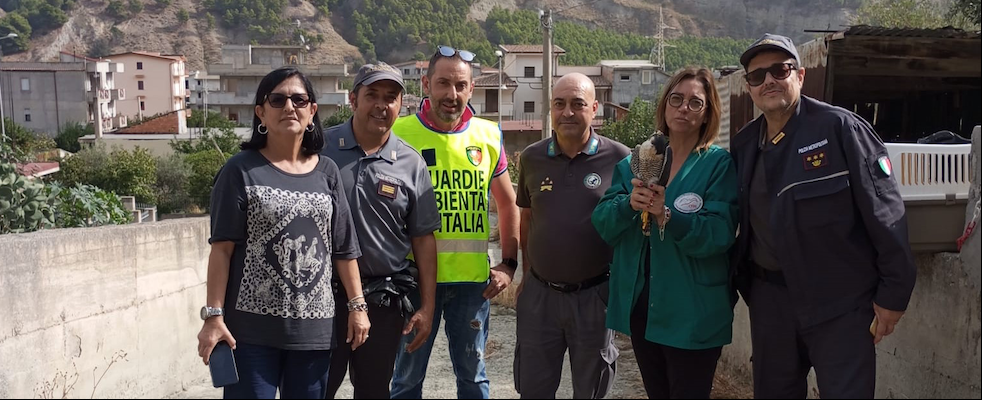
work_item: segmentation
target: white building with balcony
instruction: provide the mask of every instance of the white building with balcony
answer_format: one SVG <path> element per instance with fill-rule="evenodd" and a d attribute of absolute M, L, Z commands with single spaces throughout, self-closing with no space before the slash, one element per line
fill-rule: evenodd
<path fill-rule="evenodd" d="M 296 66 L 313 84 L 319 109 L 318 114 L 323 119 L 333 114 L 343 106 L 348 104 L 348 90 L 341 88 L 341 78 L 348 76 L 347 65 L 320 65 L 306 64 L 303 48 L 299 46 L 273 45 L 225 45 L 222 50 L 222 62 L 217 64 L 208 64 L 206 76 L 219 76 L 219 90 L 212 91 L 210 86 L 206 97 L 209 109 L 216 109 L 231 120 L 245 126 L 251 125 L 253 119 L 256 94 L 260 81 L 271 71 L 284 66 Z"/>

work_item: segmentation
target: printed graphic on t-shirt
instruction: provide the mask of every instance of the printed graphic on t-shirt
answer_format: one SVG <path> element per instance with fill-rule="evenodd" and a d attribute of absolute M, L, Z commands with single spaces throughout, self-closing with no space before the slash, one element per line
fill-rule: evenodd
<path fill-rule="evenodd" d="M 327 194 L 289 191 L 263 186 L 248 186 L 246 190 L 248 198 L 248 236 L 243 276 L 236 304 L 237 311 L 294 319 L 318 319 L 333 318 L 335 313 L 334 298 L 330 284 L 333 270 L 331 262 L 332 247 L 331 234 L 331 220 L 334 210 L 333 198 Z"/>

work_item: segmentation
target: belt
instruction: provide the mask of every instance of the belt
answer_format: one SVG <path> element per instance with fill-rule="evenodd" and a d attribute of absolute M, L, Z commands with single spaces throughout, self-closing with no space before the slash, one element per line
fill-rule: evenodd
<path fill-rule="evenodd" d="M 588 289 L 603 283 L 609 279 L 609 271 L 595 277 L 588 279 L 577 284 L 570 284 L 556 283 L 548 281 L 539 276 L 534 270 L 530 269 L 531 275 L 552 289 L 564 293 L 570 293 Z"/>
<path fill-rule="evenodd" d="M 787 286 L 784 274 L 780 271 L 768 270 L 751 261 L 750 263 L 754 276 L 766 282 L 776 285 L 783 286 Z"/>

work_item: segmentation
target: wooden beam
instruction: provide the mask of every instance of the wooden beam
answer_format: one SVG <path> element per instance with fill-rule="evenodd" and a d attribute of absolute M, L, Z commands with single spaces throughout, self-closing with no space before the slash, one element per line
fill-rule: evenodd
<path fill-rule="evenodd" d="M 928 38 L 878 37 L 849 37 L 845 39 L 829 43 L 829 56 L 855 56 L 885 58 L 918 59 L 950 59 L 954 58 L 979 59 L 982 55 L 982 42 L 978 39 L 950 39 Z"/>
<path fill-rule="evenodd" d="M 832 58 L 835 62 L 836 68 L 834 72 L 837 76 L 847 75 L 862 76 L 878 76 L 919 77 L 923 76 L 936 77 L 982 77 L 982 58 L 966 59 L 914 59 L 882 58 L 859 56 L 837 56 Z"/>

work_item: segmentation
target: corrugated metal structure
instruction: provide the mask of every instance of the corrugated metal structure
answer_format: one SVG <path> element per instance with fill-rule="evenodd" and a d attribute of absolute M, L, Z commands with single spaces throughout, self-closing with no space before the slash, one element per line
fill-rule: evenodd
<path fill-rule="evenodd" d="M 941 130 L 947 130 L 970 137 L 973 127 L 982 121 L 982 50 L 979 32 L 968 32 L 956 29 L 894 29 L 864 26 L 855 26 L 843 31 L 831 33 L 797 47 L 806 71 L 803 94 L 856 112 L 872 123 L 884 141 L 911 142 Z M 729 100 L 724 102 L 724 118 L 729 117 L 728 129 L 720 135 L 734 135 L 760 112 L 753 107 L 744 79 L 745 72 L 741 69 L 718 79 L 718 89 L 729 93 Z"/>

